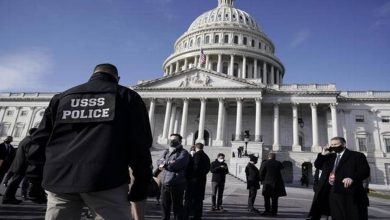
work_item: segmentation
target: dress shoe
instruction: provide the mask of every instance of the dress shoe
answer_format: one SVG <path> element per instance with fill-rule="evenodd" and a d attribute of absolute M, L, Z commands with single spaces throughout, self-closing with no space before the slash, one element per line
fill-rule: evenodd
<path fill-rule="evenodd" d="M 13 199 L 3 199 L 2 204 L 16 204 L 16 205 L 21 203 L 22 201 L 23 200 Z"/>

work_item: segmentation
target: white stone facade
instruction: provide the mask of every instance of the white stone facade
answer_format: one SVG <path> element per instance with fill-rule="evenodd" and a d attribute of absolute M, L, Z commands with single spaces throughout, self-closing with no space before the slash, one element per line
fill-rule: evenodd
<path fill-rule="evenodd" d="M 371 91 L 337 91 L 335 84 L 282 84 L 285 71 L 283 64 L 275 57 L 275 47 L 271 41 L 261 30 L 258 24 L 249 14 L 233 7 L 233 0 L 219 0 L 219 6 L 199 16 L 185 33 L 176 41 L 173 54 L 166 59 L 163 65 L 164 76 L 155 80 L 143 81 L 133 87 L 143 98 L 149 111 L 149 116 L 155 145 L 166 145 L 169 133 L 181 133 L 184 145 L 191 145 L 197 142 L 205 143 L 208 152 L 214 157 L 217 152 L 225 152 L 230 163 L 230 172 L 243 178 L 243 171 L 248 161 L 247 157 L 237 158 L 237 148 L 245 145 L 244 131 L 249 131 L 250 135 L 247 140 L 247 153 L 263 157 L 271 150 L 277 153 L 277 159 L 283 162 L 285 166 L 284 177 L 287 182 L 298 182 L 302 174 L 302 163 L 312 164 L 321 148 L 334 136 L 346 137 L 348 148 L 365 153 L 370 163 L 372 183 L 390 185 L 390 91 L 379 92 Z M 16 145 L 26 134 L 29 127 L 37 126 L 50 99 L 55 94 L 43 93 L 0 93 L 0 136 L 14 135 Z M 201 48 L 204 53 L 204 63 L 201 62 Z M 310 168 L 311 173 L 315 171 Z"/>

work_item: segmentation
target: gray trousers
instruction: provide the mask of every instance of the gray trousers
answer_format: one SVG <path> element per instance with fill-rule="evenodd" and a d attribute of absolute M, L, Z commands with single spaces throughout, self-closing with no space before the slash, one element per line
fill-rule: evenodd
<path fill-rule="evenodd" d="M 94 218 L 99 220 L 103 219 L 112 220 L 110 219 L 121 220 L 127 220 L 132 219 L 131 216 L 130 205 L 127 198 L 129 187 L 127 183 L 119 187 L 103 191 L 84 193 L 58 194 L 47 191 L 48 199 L 45 220 L 80 220 L 83 207 L 86 205 L 97 216 Z"/>

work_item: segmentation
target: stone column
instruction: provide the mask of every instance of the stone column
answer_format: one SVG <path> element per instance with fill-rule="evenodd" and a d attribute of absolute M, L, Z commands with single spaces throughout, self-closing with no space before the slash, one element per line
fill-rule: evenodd
<path fill-rule="evenodd" d="M 0 123 L 2 123 L 4 117 L 7 109 L 7 107 L 0 107 L 1 115 L 0 119 Z"/>
<path fill-rule="evenodd" d="M 269 84 L 274 85 L 275 83 L 275 77 L 274 70 L 274 66 L 271 65 L 271 77 L 270 75 L 271 79 L 270 77 L 271 83 Z"/>
<path fill-rule="evenodd" d="M 222 54 L 218 54 L 218 59 L 217 68 L 217 72 L 220 73 L 222 72 Z"/>
<path fill-rule="evenodd" d="M 231 56 L 230 59 L 230 70 L 229 75 L 232 76 L 234 75 L 234 55 L 229 55 Z"/>
<path fill-rule="evenodd" d="M 242 78 L 245 79 L 247 78 L 247 69 L 246 68 L 247 60 L 245 56 L 243 56 L 243 62 L 242 66 L 243 64 L 242 71 Z"/>
<path fill-rule="evenodd" d="M 216 136 L 216 140 L 214 142 L 215 145 L 218 146 L 223 146 L 222 138 L 223 125 L 222 127 L 223 117 L 224 104 L 224 100 L 223 98 L 219 98 L 218 100 L 219 104 L 218 111 L 217 131 Z"/>
<path fill-rule="evenodd" d="M 184 70 L 187 70 L 188 68 L 188 60 L 189 59 L 185 58 L 184 63 Z"/>
<path fill-rule="evenodd" d="M 292 107 L 293 125 L 293 141 L 292 150 L 295 151 L 301 151 L 301 147 L 299 143 L 298 123 L 298 105 L 297 103 L 293 103 Z"/>
<path fill-rule="evenodd" d="M 169 128 L 169 135 L 173 133 L 174 133 L 174 125 L 176 116 L 177 108 L 177 107 L 174 103 L 172 106 L 170 121 Z"/>
<path fill-rule="evenodd" d="M 169 69 L 169 75 L 172 75 L 173 73 L 173 64 L 170 64 Z"/>
<path fill-rule="evenodd" d="M 258 74 L 258 70 L 257 66 L 258 64 L 258 60 L 256 59 L 254 59 L 254 70 L 253 68 L 254 72 L 254 75 L 253 75 L 255 79 L 259 79 L 260 78 Z"/>
<path fill-rule="evenodd" d="M 255 141 L 258 142 L 262 141 L 261 138 L 261 102 L 262 98 L 256 98 L 255 101 L 256 105 L 255 122 Z"/>
<path fill-rule="evenodd" d="M 267 69 L 267 63 L 265 62 L 263 62 L 263 84 L 267 84 L 268 82 L 268 77 L 267 74 L 268 76 Z"/>
<path fill-rule="evenodd" d="M 165 114 L 164 123 L 162 138 L 164 144 L 165 143 L 166 145 L 168 137 L 169 122 L 171 113 L 172 103 L 172 99 L 170 98 L 168 98 L 167 101 Z"/>
<path fill-rule="evenodd" d="M 154 129 L 155 113 L 155 100 L 156 102 L 155 98 L 152 98 L 150 101 L 149 113 L 149 117 L 150 125 L 152 133 L 153 134 Z"/>
<path fill-rule="evenodd" d="M 177 134 L 178 133 L 179 125 L 179 118 L 181 117 L 180 114 L 180 110 L 177 106 L 176 111 L 176 115 L 174 119 L 174 126 L 173 133 Z"/>
<path fill-rule="evenodd" d="M 198 56 L 195 56 L 194 59 L 194 67 L 198 67 Z"/>
<path fill-rule="evenodd" d="M 210 56 L 208 54 L 206 55 L 205 68 L 208 70 L 210 70 L 209 63 Z"/>
<path fill-rule="evenodd" d="M 14 121 L 12 125 L 11 136 L 15 136 L 14 135 L 13 133 L 16 126 L 20 111 L 20 109 L 23 107 L 16 107 L 16 116 Z"/>
<path fill-rule="evenodd" d="M 279 69 L 276 69 L 276 84 L 280 85 L 280 76 Z"/>
<path fill-rule="evenodd" d="M 274 136 L 273 151 L 280 151 L 279 134 L 279 104 L 275 104 L 274 107 Z"/>
<path fill-rule="evenodd" d="M 181 124 L 181 128 L 180 133 L 183 138 L 182 143 L 184 145 L 186 145 L 186 139 L 187 123 L 188 113 L 189 99 L 187 98 L 186 97 L 183 101 L 182 117 Z"/>
<path fill-rule="evenodd" d="M 243 98 L 237 98 L 237 103 L 236 120 L 236 127 L 235 136 L 235 140 L 240 140 L 240 138 L 242 127 L 242 104 Z"/>
<path fill-rule="evenodd" d="M 332 125 L 332 135 L 333 137 L 337 137 L 338 136 L 338 132 L 337 115 L 337 107 L 336 109 L 337 103 L 331 103 L 330 106 L 331 111 Z"/>
<path fill-rule="evenodd" d="M 318 134 L 318 124 L 317 107 L 318 103 L 313 103 L 309 106 L 311 106 L 312 122 L 312 136 L 313 140 L 312 149 L 313 152 L 318 152 L 321 150 L 319 145 Z"/>
<path fill-rule="evenodd" d="M 175 73 L 179 72 L 179 61 L 176 61 L 175 68 Z"/>
<path fill-rule="evenodd" d="M 205 121 L 206 111 L 206 98 L 202 98 L 200 99 L 201 103 L 200 114 L 199 122 L 198 133 L 198 137 L 196 141 L 198 143 L 205 143 L 204 136 Z"/>

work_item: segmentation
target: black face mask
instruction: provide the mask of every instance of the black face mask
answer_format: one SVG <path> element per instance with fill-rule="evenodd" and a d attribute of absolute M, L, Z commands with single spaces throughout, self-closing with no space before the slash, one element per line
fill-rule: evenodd
<path fill-rule="evenodd" d="M 180 144 L 180 142 L 176 140 L 171 140 L 170 142 L 170 146 L 175 148 L 179 146 Z"/>
<path fill-rule="evenodd" d="M 342 145 L 338 145 L 340 146 L 337 146 L 329 148 L 329 149 L 332 153 L 333 150 L 335 153 L 340 153 L 346 148 Z"/>
<path fill-rule="evenodd" d="M 5 141 L 6 144 L 10 144 L 12 142 L 8 141 Z"/>

